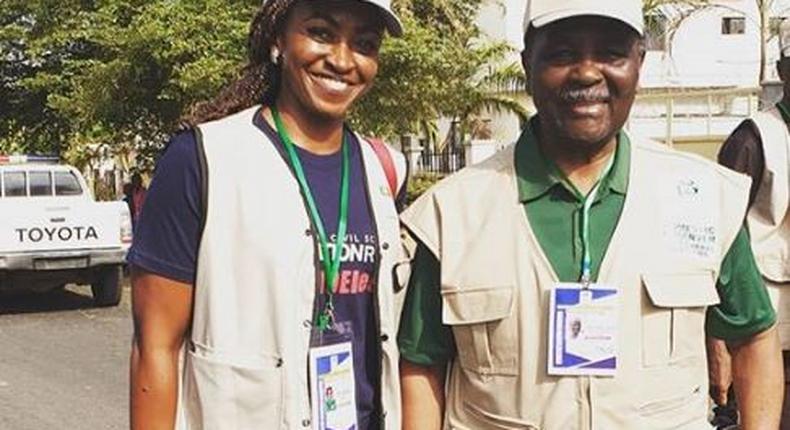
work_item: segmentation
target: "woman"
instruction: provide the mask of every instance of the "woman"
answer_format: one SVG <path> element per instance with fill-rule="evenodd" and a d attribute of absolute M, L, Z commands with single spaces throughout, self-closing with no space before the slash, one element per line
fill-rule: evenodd
<path fill-rule="evenodd" d="M 359 429 L 400 428 L 396 335 L 401 289 L 393 280 L 394 269 L 402 258 L 391 182 L 396 170 L 400 186 L 404 182 L 405 162 L 400 155 L 360 139 L 343 124 L 350 106 L 370 88 L 378 69 L 378 53 L 384 30 L 396 36 L 403 31 L 387 0 L 270 0 L 261 7 L 251 27 L 249 63 L 239 78 L 214 101 L 198 107 L 189 119 L 192 130 L 175 136 L 158 165 L 128 258 L 133 267 L 133 308 L 135 331 L 131 360 L 131 428 L 282 429 L 356 425 Z M 336 354 L 326 369 L 320 362 L 326 346 L 348 348 Z"/>

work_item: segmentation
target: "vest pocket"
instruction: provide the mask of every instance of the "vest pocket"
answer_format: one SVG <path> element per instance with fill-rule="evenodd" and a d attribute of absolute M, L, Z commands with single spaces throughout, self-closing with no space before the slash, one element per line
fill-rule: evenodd
<path fill-rule="evenodd" d="M 652 428 L 681 429 L 692 428 L 696 429 L 703 428 L 699 423 L 706 423 L 707 395 L 700 386 L 695 386 L 684 392 L 679 392 L 677 396 L 644 403 L 638 409 L 640 414 L 645 421 L 645 428 Z"/>
<path fill-rule="evenodd" d="M 669 274 L 644 274 L 642 279 L 646 295 L 643 299 L 642 316 L 642 358 L 644 367 L 662 366 L 670 364 L 696 364 L 705 357 L 704 332 L 705 310 L 707 306 L 719 304 L 719 297 L 715 285 L 713 271 L 700 271 L 687 273 Z"/>
<path fill-rule="evenodd" d="M 190 345 L 185 362 L 184 391 L 184 400 L 185 415 L 190 429 L 276 429 L 281 427 L 282 413 L 283 379 L 281 361 L 275 357 L 263 356 L 238 356 L 234 354 L 221 354 L 203 347 L 197 347 Z"/>
<path fill-rule="evenodd" d="M 443 311 L 442 319 L 444 323 L 452 327 L 458 352 L 458 362 L 463 369 L 483 375 L 517 375 L 518 344 L 515 317 L 513 317 L 514 288 L 511 286 L 501 287 L 467 289 L 451 289 L 442 291 Z"/>

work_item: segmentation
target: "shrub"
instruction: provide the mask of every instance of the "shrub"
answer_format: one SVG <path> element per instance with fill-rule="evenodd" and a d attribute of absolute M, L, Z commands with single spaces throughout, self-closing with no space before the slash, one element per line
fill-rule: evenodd
<path fill-rule="evenodd" d="M 410 177 L 407 189 L 407 204 L 411 204 L 415 200 L 423 193 L 445 176 L 443 174 L 435 173 L 416 173 Z"/>

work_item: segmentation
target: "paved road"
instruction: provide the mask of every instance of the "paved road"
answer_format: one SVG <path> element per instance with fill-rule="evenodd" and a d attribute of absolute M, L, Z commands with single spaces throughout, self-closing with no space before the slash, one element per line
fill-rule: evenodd
<path fill-rule="evenodd" d="M 46 294 L 19 296 L 0 295 L 0 430 L 46 430 L 50 429 L 109 430 L 128 428 L 127 367 L 131 329 L 129 291 L 126 286 L 121 305 L 115 308 L 92 308 L 89 287 L 70 286 L 65 290 Z"/>

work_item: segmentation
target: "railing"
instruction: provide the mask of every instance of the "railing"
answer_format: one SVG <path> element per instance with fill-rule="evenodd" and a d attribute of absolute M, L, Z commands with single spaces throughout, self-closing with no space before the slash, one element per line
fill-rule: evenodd
<path fill-rule="evenodd" d="M 404 151 L 408 163 L 414 173 L 429 173 L 450 174 L 466 166 L 465 152 L 462 148 L 450 145 L 438 151 L 433 148 L 426 145 L 421 149 Z"/>
<path fill-rule="evenodd" d="M 709 89 L 675 89 L 643 90 L 637 97 L 627 127 L 648 136 L 661 139 L 671 146 L 679 137 L 702 137 L 717 138 L 728 135 L 742 119 L 752 115 L 758 108 L 761 92 L 761 88 L 711 88 Z"/>
<path fill-rule="evenodd" d="M 417 166 L 421 172 L 440 173 L 452 173 L 465 167 L 465 154 L 462 148 L 448 146 L 441 151 L 435 151 L 432 147 L 424 148 L 421 152 Z"/>

